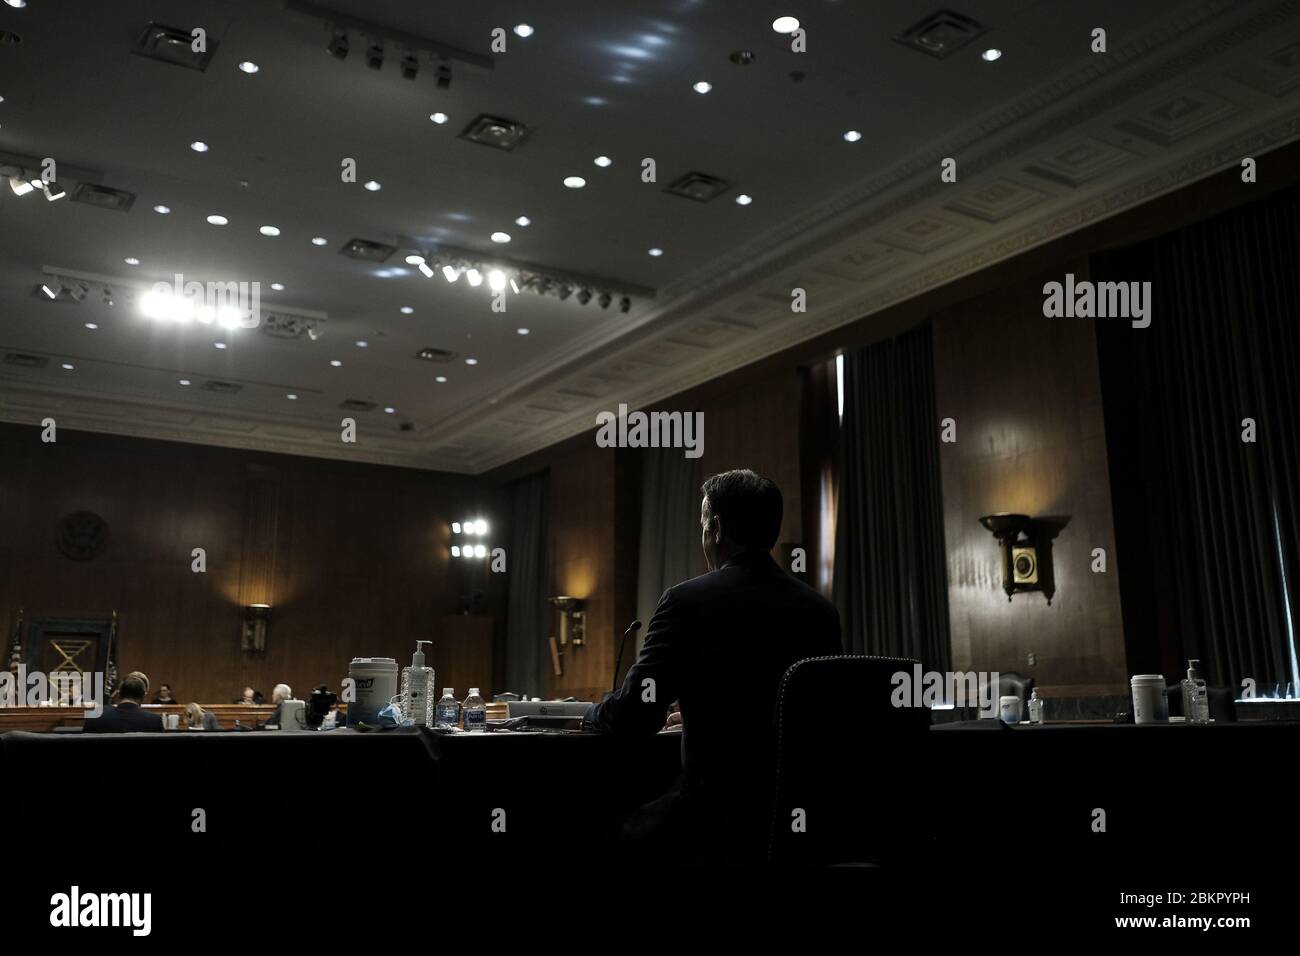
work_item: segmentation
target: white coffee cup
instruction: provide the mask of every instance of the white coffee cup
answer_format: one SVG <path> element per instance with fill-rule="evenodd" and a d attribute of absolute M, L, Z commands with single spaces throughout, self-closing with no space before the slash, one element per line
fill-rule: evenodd
<path fill-rule="evenodd" d="M 1144 724 L 1160 722 L 1168 722 L 1168 706 L 1165 694 L 1166 684 L 1163 675 L 1144 674 L 1131 676 L 1131 688 L 1134 710 L 1134 720 L 1136 724 Z"/>
<path fill-rule="evenodd" d="M 1015 695 L 1009 695 L 999 697 L 999 717 L 1005 723 L 1011 725 L 1018 724 L 1021 719 L 1021 710 L 1022 702 L 1020 697 Z"/>

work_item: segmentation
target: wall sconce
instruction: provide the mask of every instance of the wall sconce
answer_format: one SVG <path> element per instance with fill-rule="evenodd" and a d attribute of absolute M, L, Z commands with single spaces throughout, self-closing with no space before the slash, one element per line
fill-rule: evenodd
<path fill-rule="evenodd" d="M 576 646 L 582 646 L 584 642 L 585 622 L 585 613 L 583 600 L 565 595 L 551 597 L 549 601 L 560 611 L 560 625 L 559 646 L 563 647 L 570 643 Z"/>
<path fill-rule="evenodd" d="M 464 522 L 451 522 L 452 533 L 458 537 L 457 542 L 451 546 L 451 556 L 465 559 L 486 558 L 491 552 L 491 548 L 482 540 L 476 543 L 466 539 L 472 536 L 482 539 L 488 534 L 488 523 L 484 518 L 469 519 Z"/>
<path fill-rule="evenodd" d="M 1016 592 L 1042 591 L 1050 605 L 1055 589 L 1052 555 L 1052 542 L 1069 521 L 1069 516 L 1045 516 L 1034 518 L 1021 514 L 998 513 L 981 517 L 979 522 L 997 538 L 1002 555 L 1003 587 L 1010 601 Z"/>
<path fill-rule="evenodd" d="M 241 650 L 263 652 L 266 648 L 266 643 L 269 627 L 270 605 L 264 604 L 251 604 L 243 608 Z"/>

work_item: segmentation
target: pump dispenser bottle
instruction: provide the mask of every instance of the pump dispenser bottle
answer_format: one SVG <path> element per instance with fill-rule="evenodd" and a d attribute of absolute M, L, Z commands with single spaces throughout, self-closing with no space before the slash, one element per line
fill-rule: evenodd
<path fill-rule="evenodd" d="M 1187 724 L 1204 725 L 1210 723 L 1210 718 L 1206 682 L 1200 678 L 1198 667 L 1201 662 L 1197 659 L 1190 659 L 1188 663 L 1187 676 L 1181 683 L 1182 700 L 1184 719 Z"/>
<path fill-rule="evenodd" d="M 413 720 L 416 726 L 427 726 L 433 723 L 431 716 L 433 708 L 432 689 L 435 685 L 434 669 L 430 666 L 426 666 L 423 646 L 432 642 L 423 640 L 416 642 L 417 648 L 413 656 L 411 665 L 403 670 L 401 681 L 401 697 L 404 716 Z"/>

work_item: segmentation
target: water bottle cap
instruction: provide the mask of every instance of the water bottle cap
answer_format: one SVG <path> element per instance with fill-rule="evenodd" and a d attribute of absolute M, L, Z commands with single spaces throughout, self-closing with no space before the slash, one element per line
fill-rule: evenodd
<path fill-rule="evenodd" d="M 443 692 L 444 696 L 454 696 L 454 688 L 446 687 L 448 688 L 443 688 Z"/>
<path fill-rule="evenodd" d="M 475 687 L 471 687 L 470 692 L 470 696 L 479 696 L 479 688 Z"/>

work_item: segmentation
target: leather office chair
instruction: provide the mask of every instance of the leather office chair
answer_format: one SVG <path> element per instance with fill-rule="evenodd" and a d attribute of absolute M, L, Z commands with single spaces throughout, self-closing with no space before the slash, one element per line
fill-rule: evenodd
<path fill-rule="evenodd" d="M 766 858 L 773 863 L 820 865 L 848 863 L 896 863 L 925 850 L 920 824 L 928 785 L 911 774 L 931 723 L 929 707 L 895 707 L 892 702 L 895 672 L 913 673 L 914 660 L 871 656 L 814 657 L 797 662 L 786 671 L 779 688 L 775 720 L 775 790 Z M 800 812 L 806 829 L 795 833 L 794 821 Z"/>
<path fill-rule="evenodd" d="M 1018 696 L 1021 700 L 1021 720 L 1029 720 L 1029 710 L 1028 705 L 1035 682 L 1034 677 L 1027 678 L 1016 672 L 1002 672 L 999 676 L 999 696 Z M 995 707 L 999 706 L 1000 700 L 993 701 Z"/>

